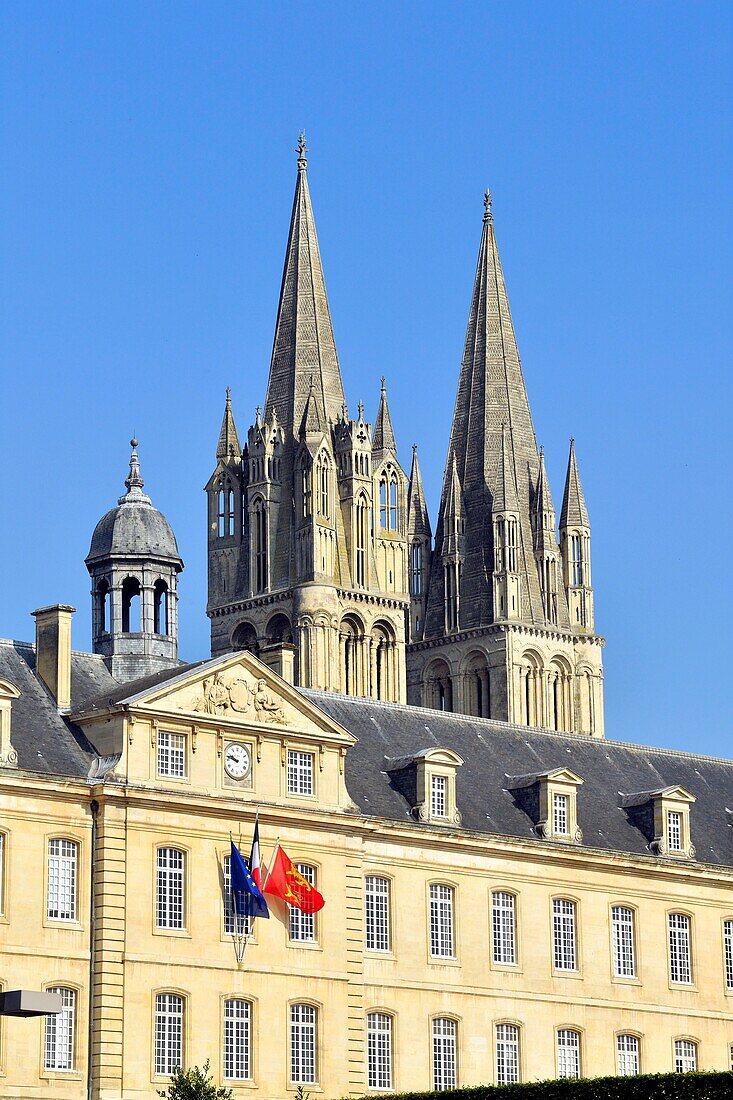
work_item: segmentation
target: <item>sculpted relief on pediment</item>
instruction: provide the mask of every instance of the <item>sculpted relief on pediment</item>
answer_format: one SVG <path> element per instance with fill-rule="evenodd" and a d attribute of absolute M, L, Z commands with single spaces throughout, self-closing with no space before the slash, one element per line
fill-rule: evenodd
<path fill-rule="evenodd" d="M 257 722 L 284 725 L 287 721 L 282 702 L 268 686 L 264 678 L 255 679 L 244 675 L 240 668 L 235 668 L 229 673 L 216 671 L 193 689 L 190 707 L 194 712 L 215 716 L 237 717 L 241 715 Z"/>

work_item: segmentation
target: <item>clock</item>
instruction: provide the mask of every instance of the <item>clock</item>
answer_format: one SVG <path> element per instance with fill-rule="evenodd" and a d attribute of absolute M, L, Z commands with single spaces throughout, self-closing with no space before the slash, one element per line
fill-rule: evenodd
<path fill-rule="evenodd" d="M 249 749 L 244 745 L 240 743 L 231 743 L 226 746 L 224 757 L 224 764 L 225 770 L 228 776 L 233 779 L 242 779 L 249 773 L 251 758 Z"/>

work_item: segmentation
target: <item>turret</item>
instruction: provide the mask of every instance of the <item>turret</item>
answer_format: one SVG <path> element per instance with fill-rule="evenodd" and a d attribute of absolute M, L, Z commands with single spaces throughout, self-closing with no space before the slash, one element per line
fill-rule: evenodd
<path fill-rule="evenodd" d="M 281 469 L 284 434 L 278 419 L 277 410 L 273 408 L 269 418 L 264 420 L 258 406 L 255 422 L 248 430 L 247 456 L 248 480 L 245 497 L 246 516 L 249 529 L 249 593 L 255 595 L 265 592 L 270 585 L 273 566 L 273 549 L 278 523 L 281 494 Z"/>
<path fill-rule="evenodd" d="M 509 454 L 506 425 L 502 423 L 501 447 L 496 491 L 494 495 L 492 510 L 492 519 L 494 554 L 494 606 L 497 619 L 519 619 L 521 615 L 520 566 L 520 511 L 514 471 Z"/>
<path fill-rule="evenodd" d="M 178 605 L 177 578 L 183 567 L 174 534 L 165 516 L 153 507 L 149 496 L 144 494 L 136 439 L 132 439 L 129 475 L 125 481 L 127 492 L 119 498 L 117 506 L 106 513 L 95 527 L 86 563 L 92 582 L 93 651 L 103 655 L 112 676 L 121 681 L 128 681 L 176 666 L 178 662 Z"/>
<path fill-rule="evenodd" d="M 534 553 L 538 571 L 547 624 L 554 625 L 558 623 L 558 546 L 556 534 L 556 516 L 546 472 L 543 447 L 539 449 L 540 463 L 532 510 L 532 521 L 534 541 Z"/>
<path fill-rule="evenodd" d="M 419 465 L 417 444 L 413 444 L 407 508 L 407 530 L 409 566 L 410 618 L 410 642 L 423 638 L 432 545 L 432 534 Z"/>
<path fill-rule="evenodd" d="M 461 572 L 464 555 L 465 507 L 455 454 L 452 452 L 447 493 L 444 498 L 442 560 L 443 564 L 444 586 L 445 627 L 446 633 L 456 633 L 460 628 L 460 612 Z"/>
<path fill-rule="evenodd" d="M 385 380 L 382 376 L 380 399 L 372 442 L 374 492 L 378 507 L 375 511 L 375 554 L 378 587 L 383 592 L 405 594 L 407 544 L 406 539 L 407 482 L 397 459 L 397 448 L 388 405 Z"/>
<path fill-rule="evenodd" d="M 594 633 L 593 593 L 591 575 L 591 531 L 588 513 L 578 469 L 574 440 L 571 439 L 565 487 L 560 520 L 560 534 L 564 581 L 569 609 L 571 630 L 581 633 Z"/>
<path fill-rule="evenodd" d="M 242 463 L 242 453 L 232 409 L 231 390 L 227 386 L 225 406 L 216 452 L 216 467 L 206 486 L 208 518 L 208 537 L 209 608 L 231 595 L 235 588 L 240 548 L 246 540 L 248 531 L 243 503 L 245 470 Z"/>

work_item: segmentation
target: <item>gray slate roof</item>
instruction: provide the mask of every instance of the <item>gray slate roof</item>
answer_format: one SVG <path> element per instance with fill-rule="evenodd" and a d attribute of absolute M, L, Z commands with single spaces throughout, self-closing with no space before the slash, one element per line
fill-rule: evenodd
<path fill-rule="evenodd" d="M 680 785 L 698 799 L 691 809 L 691 830 L 698 861 L 733 867 L 733 813 L 726 808 L 733 808 L 733 761 L 568 734 L 557 733 L 424 709 L 358 699 L 306 689 L 304 695 L 359 739 L 346 758 L 346 783 L 352 798 L 364 814 L 404 822 L 411 819 L 410 806 L 395 772 L 388 773 L 396 758 L 410 757 L 433 746 L 452 749 L 465 761 L 456 774 L 456 796 L 464 830 L 524 839 L 545 845 L 552 842 L 538 840 L 520 792 L 506 791 L 507 778 L 559 768 L 569 768 L 585 781 L 577 792 L 578 818 L 583 834 L 582 847 L 650 856 L 648 838 L 621 803 L 621 795 Z"/>
<path fill-rule="evenodd" d="M 106 513 L 97 524 L 93 533 L 89 552 L 86 561 L 90 563 L 98 559 L 127 555 L 180 560 L 176 539 L 169 523 L 165 516 L 148 502 L 126 501 Z"/>

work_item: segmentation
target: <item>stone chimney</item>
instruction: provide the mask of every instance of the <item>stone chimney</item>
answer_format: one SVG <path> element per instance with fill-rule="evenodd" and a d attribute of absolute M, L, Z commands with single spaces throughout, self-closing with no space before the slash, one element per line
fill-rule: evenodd
<path fill-rule="evenodd" d="M 76 609 L 68 605 L 58 604 L 36 610 L 32 613 L 36 621 L 36 673 L 49 690 L 54 699 L 59 710 L 69 710 L 71 703 L 71 619 Z"/>
<path fill-rule="evenodd" d="M 295 678 L 295 660 L 296 646 L 286 642 L 280 642 L 261 649 L 258 655 L 261 662 L 270 668 L 288 683 L 294 684 Z"/>

